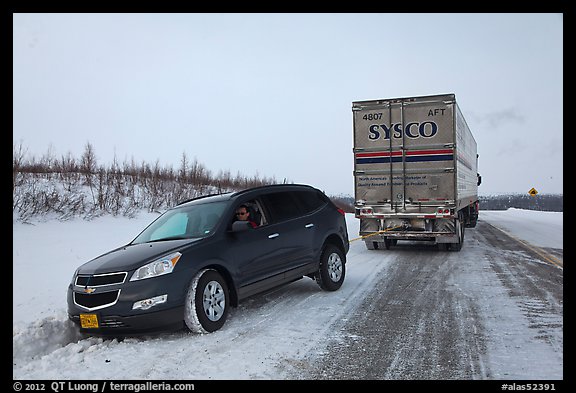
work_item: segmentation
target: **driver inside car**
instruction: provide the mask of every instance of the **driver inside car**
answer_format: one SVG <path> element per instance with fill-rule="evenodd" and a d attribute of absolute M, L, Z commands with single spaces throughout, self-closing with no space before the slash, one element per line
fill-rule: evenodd
<path fill-rule="evenodd" d="M 252 227 L 253 228 L 257 228 L 258 224 L 252 220 L 250 216 L 250 212 L 247 206 L 243 204 L 239 206 L 236 210 L 236 219 L 240 221 L 248 221 Z"/>

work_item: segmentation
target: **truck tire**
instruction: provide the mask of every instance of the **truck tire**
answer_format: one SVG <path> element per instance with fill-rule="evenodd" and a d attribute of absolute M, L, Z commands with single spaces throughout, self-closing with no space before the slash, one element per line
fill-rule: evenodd
<path fill-rule="evenodd" d="M 460 217 L 456 220 L 456 229 L 458 236 L 458 242 L 456 243 L 449 243 L 449 250 L 454 251 L 460 251 L 463 245 L 464 237 L 465 225 L 463 221 L 463 216 L 462 212 L 459 212 L 458 216 Z"/>
<path fill-rule="evenodd" d="M 378 249 L 378 243 L 373 241 L 365 241 L 366 248 L 369 250 L 373 250 Z"/>
<path fill-rule="evenodd" d="M 392 239 L 388 237 L 385 237 L 384 242 L 385 247 L 388 251 L 389 250 L 391 246 L 395 246 L 397 243 L 397 239 Z"/>

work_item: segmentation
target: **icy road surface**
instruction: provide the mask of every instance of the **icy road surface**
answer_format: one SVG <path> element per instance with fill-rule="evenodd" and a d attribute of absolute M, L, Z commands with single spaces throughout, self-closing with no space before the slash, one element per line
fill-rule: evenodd
<path fill-rule="evenodd" d="M 198 335 L 182 332 L 119 341 L 78 336 L 66 316 L 66 289 L 74 271 L 80 264 L 131 239 L 156 216 L 142 213 L 138 219 L 102 217 L 89 222 L 80 220 L 13 225 L 13 379 L 351 379 L 563 379 L 563 269 L 541 256 L 554 250 L 554 261 L 562 258 L 562 243 L 552 243 L 562 238 L 562 212 L 545 218 L 553 225 L 539 226 L 546 241 L 529 248 L 515 239 L 526 241 L 524 211 L 510 211 L 481 213 L 478 227 L 467 230 L 462 252 L 446 252 L 424 243 L 401 242 L 390 250 L 367 250 L 362 240 L 353 242 L 348 256 L 347 277 L 341 289 L 334 293 L 322 292 L 314 281 L 306 278 L 266 294 L 254 297 L 232 310 L 223 329 L 212 334 Z M 358 237 L 358 221 L 348 214 L 350 238 Z M 515 238 L 508 237 L 504 231 L 514 233 Z M 532 216 L 549 213 L 529 212 Z"/>

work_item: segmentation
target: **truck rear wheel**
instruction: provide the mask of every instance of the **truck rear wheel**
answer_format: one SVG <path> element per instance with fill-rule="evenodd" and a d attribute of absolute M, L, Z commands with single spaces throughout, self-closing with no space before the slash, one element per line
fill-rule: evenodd
<path fill-rule="evenodd" d="M 397 243 L 397 239 L 392 239 L 388 237 L 385 237 L 384 242 L 385 247 L 388 251 L 389 250 L 391 246 L 395 246 Z"/>
<path fill-rule="evenodd" d="M 366 248 L 369 250 L 373 250 L 378 249 L 378 243 L 373 241 L 365 241 Z"/>
<path fill-rule="evenodd" d="M 450 250 L 455 251 L 460 251 L 462 247 L 464 239 L 464 235 L 465 227 L 463 220 L 463 216 L 462 212 L 459 212 L 458 217 L 459 217 L 456 221 L 456 231 L 458 235 L 458 242 L 456 243 L 450 243 L 448 247 Z"/>
<path fill-rule="evenodd" d="M 397 243 L 397 239 L 393 239 L 386 237 L 383 242 L 373 241 L 365 241 L 366 248 L 369 250 L 376 250 L 386 248 L 384 249 L 389 250 L 391 246 L 395 246 Z"/>

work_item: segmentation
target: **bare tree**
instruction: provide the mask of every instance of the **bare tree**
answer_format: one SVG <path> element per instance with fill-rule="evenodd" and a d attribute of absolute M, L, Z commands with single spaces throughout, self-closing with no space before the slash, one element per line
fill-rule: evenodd
<path fill-rule="evenodd" d="M 13 210 L 17 219 L 25 221 L 34 216 L 47 214 L 51 212 L 57 213 L 62 220 L 75 216 L 92 217 L 105 213 L 120 214 L 131 216 L 144 207 L 151 211 L 156 211 L 168 208 L 182 201 L 217 191 L 222 192 L 244 189 L 253 185 L 271 184 L 276 181 L 272 178 L 261 177 L 258 173 L 251 177 L 243 175 L 238 171 L 236 177 L 232 176 L 230 170 L 220 170 L 216 176 L 194 157 L 192 161 L 184 151 L 177 171 L 170 166 L 162 167 L 158 160 L 153 166 L 143 162 L 139 165 L 135 163 L 134 158 L 120 167 L 115 155 L 111 166 L 98 166 L 94 146 L 87 141 L 83 154 L 77 160 L 70 152 L 55 160 L 51 147 L 39 160 L 33 156 L 29 156 L 22 142 L 13 146 Z"/>
<path fill-rule="evenodd" d="M 88 141 L 85 146 L 85 150 L 81 158 L 80 164 L 80 168 L 81 172 L 85 175 L 86 184 L 90 187 L 92 198 L 94 205 L 97 203 L 93 188 L 92 176 L 96 171 L 97 162 L 96 157 L 93 146 Z"/>
<path fill-rule="evenodd" d="M 86 142 L 85 149 L 83 155 L 81 156 L 80 167 L 81 171 L 86 174 L 92 174 L 96 173 L 97 159 L 92 145 L 90 142 Z"/>

